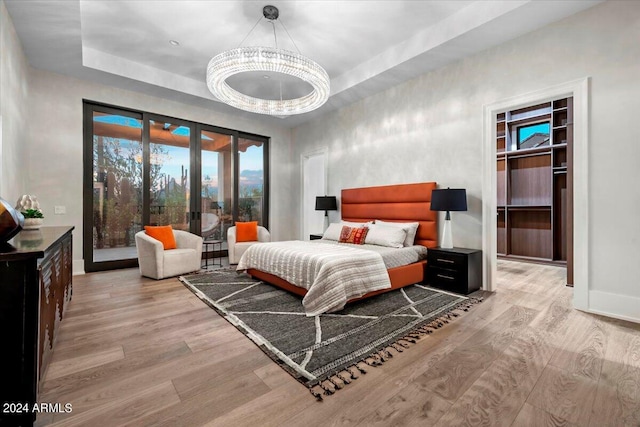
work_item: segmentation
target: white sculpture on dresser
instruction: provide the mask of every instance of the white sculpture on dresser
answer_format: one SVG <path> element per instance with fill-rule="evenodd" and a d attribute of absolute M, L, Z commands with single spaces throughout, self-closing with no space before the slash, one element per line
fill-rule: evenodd
<path fill-rule="evenodd" d="M 23 195 L 18 200 L 15 209 L 22 213 L 25 219 L 23 229 L 28 230 L 39 229 L 42 225 L 44 216 L 43 216 L 37 197 L 33 195 Z"/>

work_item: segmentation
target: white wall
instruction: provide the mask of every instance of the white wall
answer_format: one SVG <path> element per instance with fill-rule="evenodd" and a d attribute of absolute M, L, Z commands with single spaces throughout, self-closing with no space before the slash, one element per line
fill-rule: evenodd
<path fill-rule="evenodd" d="M 83 156 L 83 99 L 116 105 L 254 133 L 271 137 L 270 154 L 271 161 L 270 176 L 270 228 L 275 240 L 283 240 L 295 237 L 297 229 L 292 229 L 290 224 L 297 223 L 297 203 L 289 195 L 292 167 L 290 130 L 279 126 L 265 124 L 130 91 L 106 86 L 36 69 L 30 69 L 29 80 L 32 95 L 29 107 L 28 148 L 28 183 L 30 193 L 37 194 L 48 225 L 74 225 L 74 268 L 77 273 L 82 267 L 82 188 Z M 53 215 L 54 205 L 66 205 L 67 215 Z"/>
<path fill-rule="evenodd" d="M 28 65 L 9 14 L 6 9 L 4 2 L 0 0 L 0 133 L 0 197 L 8 201 L 11 205 L 15 204 L 19 196 L 27 192 L 29 188 L 25 185 L 26 133 L 28 126 L 27 101 L 29 94 L 29 86 L 27 77 Z"/>
<path fill-rule="evenodd" d="M 324 146 L 329 146 L 328 193 L 339 195 L 342 188 L 426 181 L 436 181 L 442 186 L 467 188 L 469 212 L 453 212 L 454 246 L 482 248 L 481 206 L 482 175 L 483 105 L 584 77 L 591 76 L 590 98 L 589 197 L 590 244 L 590 310 L 640 321 L 640 265 L 637 261 L 640 241 L 640 190 L 635 186 L 640 177 L 638 164 L 640 155 L 636 124 L 640 106 L 640 2 L 609 1 L 576 15 L 380 93 L 294 129 L 294 147 L 300 154 Z M 340 217 L 336 211 L 331 220 Z"/>

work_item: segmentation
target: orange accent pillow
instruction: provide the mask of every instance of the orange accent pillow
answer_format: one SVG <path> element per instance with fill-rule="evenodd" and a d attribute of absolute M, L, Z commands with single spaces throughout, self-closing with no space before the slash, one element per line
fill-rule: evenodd
<path fill-rule="evenodd" d="M 176 242 L 173 232 L 172 225 L 166 226 L 144 226 L 146 234 L 153 238 L 163 243 L 164 250 L 174 249 L 178 248 Z"/>
<path fill-rule="evenodd" d="M 258 241 L 258 221 L 253 221 L 249 222 L 235 222 L 236 230 L 236 242 Z"/>
<path fill-rule="evenodd" d="M 355 227 L 343 226 L 339 239 L 339 243 L 348 243 L 362 245 L 365 243 L 365 239 L 369 229 L 366 227 Z"/>

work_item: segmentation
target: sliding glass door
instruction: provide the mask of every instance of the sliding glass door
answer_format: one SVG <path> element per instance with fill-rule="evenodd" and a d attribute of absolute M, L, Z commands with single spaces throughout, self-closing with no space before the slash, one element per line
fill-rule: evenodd
<path fill-rule="evenodd" d="M 200 233 L 205 239 L 226 240 L 226 232 L 229 226 L 233 225 L 233 151 L 233 135 L 222 133 L 211 127 L 200 126 L 199 132 L 200 171 L 199 175 L 200 189 Z"/>
<path fill-rule="evenodd" d="M 150 225 L 171 225 L 174 229 L 190 231 L 190 212 L 192 211 L 190 203 L 191 178 L 188 174 L 191 170 L 191 129 L 189 124 L 181 124 L 174 120 L 165 120 L 155 117 L 147 120 L 149 132 L 149 155 L 145 162 L 149 175 L 149 185 L 145 185 L 145 190 L 148 194 L 149 208 L 149 221 L 144 221 Z"/>
<path fill-rule="evenodd" d="M 92 110 L 89 116 L 91 128 L 91 146 L 90 187 L 85 186 L 85 222 L 88 214 L 92 225 L 90 234 L 84 234 L 93 249 L 90 255 L 92 263 L 109 263 L 115 260 L 136 258 L 134 234 L 141 229 L 142 222 L 143 202 L 142 195 L 143 173 L 142 161 L 143 149 L 143 124 L 141 115 L 106 109 Z M 87 195 L 90 200 L 87 207 Z"/>
<path fill-rule="evenodd" d="M 238 166 L 237 168 L 239 176 L 238 181 L 238 213 L 237 217 L 239 221 L 258 221 L 258 224 L 263 225 L 265 220 L 268 216 L 266 200 L 268 196 L 267 189 L 265 185 L 265 178 L 267 171 L 267 139 L 249 136 L 240 134 L 238 141 Z"/>
<path fill-rule="evenodd" d="M 137 262 L 134 235 L 146 225 L 170 225 L 175 229 L 190 231 L 209 239 L 226 240 L 227 229 L 237 220 L 256 220 L 266 227 L 268 215 L 268 138 L 168 117 L 85 102 L 84 215 L 84 246 L 85 272 L 136 266 Z"/>

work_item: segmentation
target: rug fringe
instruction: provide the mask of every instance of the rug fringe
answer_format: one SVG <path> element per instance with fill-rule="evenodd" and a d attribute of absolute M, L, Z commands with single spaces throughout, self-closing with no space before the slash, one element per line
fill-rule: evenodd
<path fill-rule="evenodd" d="M 334 386 L 337 390 L 343 389 L 345 385 L 346 384 L 342 382 L 337 375 L 335 375 L 328 378 L 328 379 Z"/>
<path fill-rule="evenodd" d="M 465 301 L 461 302 L 452 308 L 449 312 L 442 315 L 428 323 L 420 326 L 416 328 L 394 342 L 364 357 L 353 365 L 331 375 L 325 379 L 308 385 L 310 393 L 319 401 L 323 401 L 322 394 L 327 395 L 332 395 L 337 391 L 343 388 L 354 380 L 367 373 L 365 366 L 377 367 L 382 365 L 394 355 L 388 349 L 392 349 L 401 354 L 405 348 L 409 348 L 419 340 L 426 335 L 432 334 L 434 330 L 441 328 L 460 315 L 456 310 L 467 312 L 475 305 L 481 302 L 483 298 L 472 298 Z"/>
<path fill-rule="evenodd" d="M 320 389 L 321 391 L 321 386 L 320 388 L 317 384 L 316 386 L 310 387 L 309 390 L 312 395 L 319 401 L 323 401 L 322 392 L 317 389 Z"/>
<path fill-rule="evenodd" d="M 337 374 L 336 374 L 343 382 L 346 385 L 351 383 L 353 378 L 349 372 L 348 376 L 347 373 L 344 371 L 342 371 Z"/>

